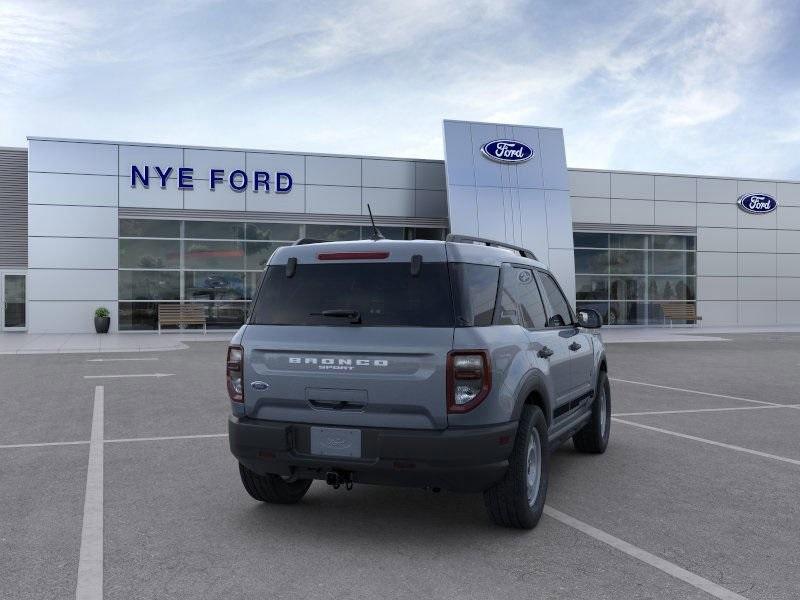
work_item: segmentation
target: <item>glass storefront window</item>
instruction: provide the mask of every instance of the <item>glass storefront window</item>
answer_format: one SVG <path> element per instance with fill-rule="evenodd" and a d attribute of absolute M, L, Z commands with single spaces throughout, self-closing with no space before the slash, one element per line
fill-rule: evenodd
<path fill-rule="evenodd" d="M 360 227 L 356 226 L 336 225 L 306 225 L 306 237 L 318 240 L 333 241 L 337 241 L 356 240 L 361 239 Z"/>
<path fill-rule="evenodd" d="M 184 238 L 203 239 L 236 240 L 244 239 L 245 224 L 240 222 L 192 221 L 186 221 Z"/>
<path fill-rule="evenodd" d="M 611 273 L 620 274 L 645 274 L 645 262 L 646 256 L 645 252 L 637 250 L 611 250 L 610 255 L 610 261 Z"/>
<path fill-rule="evenodd" d="M 184 269 L 221 269 L 244 270 L 244 243 L 234 241 L 213 241 L 185 240 L 184 245 Z"/>
<path fill-rule="evenodd" d="M 264 241 L 280 240 L 281 241 L 295 241 L 301 237 L 300 230 L 300 225 L 296 224 L 280 223 L 247 223 L 245 231 L 247 240 Z"/>
<path fill-rule="evenodd" d="M 577 300 L 581 300 L 608 299 L 609 295 L 608 284 L 608 278 L 604 276 L 592 276 L 578 275 L 576 278 L 576 296 Z"/>
<path fill-rule="evenodd" d="M 660 324 L 664 322 L 662 306 L 670 302 L 694 302 L 696 298 L 696 239 L 692 236 L 648 234 L 596 233 L 574 232 L 576 279 L 576 293 L 577 307 L 596 309 L 606 324 Z"/>
<path fill-rule="evenodd" d="M 573 235 L 575 248 L 609 248 L 609 233 L 591 233 L 575 232 Z"/>
<path fill-rule="evenodd" d="M 180 268 L 180 242 L 175 240 L 126 239 L 119 239 L 119 268 L 155 269 Z"/>
<path fill-rule="evenodd" d="M 575 267 L 576 273 L 599 274 L 605 274 L 609 272 L 609 250 L 589 250 L 575 249 Z"/>
<path fill-rule="evenodd" d="M 645 299 L 646 278 L 644 276 L 634 277 L 624 277 L 612 276 L 610 286 L 610 299 L 615 300 L 637 301 Z"/>
<path fill-rule="evenodd" d="M 141 237 L 164 238 L 179 238 L 181 221 L 165 220 L 127 219 L 121 219 L 119 225 L 119 237 Z"/>
<path fill-rule="evenodd" d="M 119 270 L 119 299 L 124 300 L 180 300 L 180 273 L 176 271 L 149 271 Z"/>
<path fill-rule="evenodd" d="M 245 295 L 245 274 L 241 272 L 222 271 L 218 272 L 212 271 L 185 271 L 183 276 L 184 280 L 184 299 L 189 300 L 243 300 Z"/>

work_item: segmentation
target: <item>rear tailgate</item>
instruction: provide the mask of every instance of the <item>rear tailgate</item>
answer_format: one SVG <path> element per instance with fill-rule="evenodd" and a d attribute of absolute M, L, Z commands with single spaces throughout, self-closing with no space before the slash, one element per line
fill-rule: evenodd
<path fill-rule="evenodd" d="M 438 242 L 405 242 L 375 241 L 283 247 L 272 257 L 242 340 L 245 351 L 244 392 L 247 415 L 253 418 L 290 422 L 367 427 L 442 429 L 447 426 L 445 371 L 447 354 L 453 347 L 453 311 L 444 243 Z"/>
<path fill-rule="evenodd" d="M 442 429 L 447 425 L 445 390 L 446 356 L 452 345 L 452 328 L 422 328 L 404 329 L 377 327 L 296 327 L 263 326 L 248 326 L 243 341 L 245 352 L 245 399 L 247 415 L 253 418 L 290 422 L 367 427 Z"/>

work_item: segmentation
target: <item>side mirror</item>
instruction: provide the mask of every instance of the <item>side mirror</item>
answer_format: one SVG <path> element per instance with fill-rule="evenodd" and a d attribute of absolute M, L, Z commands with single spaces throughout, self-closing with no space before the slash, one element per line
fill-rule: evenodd
<path fill-rule="evenodd" d="M 596 329 L 602 327 L 602 320 L 598 312 L 592 309 L 581 309 L 577 311 L 577 320 L 580 327 L 591 329 Z"/>

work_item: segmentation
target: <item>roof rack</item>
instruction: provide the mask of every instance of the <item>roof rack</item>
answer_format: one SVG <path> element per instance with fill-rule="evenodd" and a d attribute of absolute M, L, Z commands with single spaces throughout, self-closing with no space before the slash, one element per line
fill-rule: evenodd
<path fill-rule="evenodd" d="M 517 252 L 523 257 L 535 260 L 538 260 L 534 253 L 524 248 L 514 245 L 494 240 L 458 234 L 448 234 L 446 238 L 446 242 L 467 243 L 476 243 L 483 244 L 487 246 L 503 248 Z"/>
<path fill-rule="evenodd" d="M 304 245 L 309 244 L 324 243 L 329 240 L 325 240 L 310 238 L 302 238 L 295 241 L 292 245 Z"/>

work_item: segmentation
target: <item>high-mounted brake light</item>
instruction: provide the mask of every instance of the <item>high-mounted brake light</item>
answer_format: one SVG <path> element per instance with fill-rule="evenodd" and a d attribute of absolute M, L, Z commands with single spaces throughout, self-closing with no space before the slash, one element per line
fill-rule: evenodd
<path fill-rule="evenodd" d="M 385 259 L 389 257 L 390 253 L 388 252 L 331 252 L 329 253 L 319 253 L 317 256 L 318 260 L 368 260 Z"/>
<path fill-rule="evenodd" d="M 232 402 L 243 402 L 243 349 L 241 346 L 233 345 L 228 347 L 227 358 L 226 371 L 227 391 Z"/>
<path fill-rule="evenodd" d="M 447 393 L 448 413 L 465 413 L 475 408 L 487 397 L 491 388 L 491 370 L 488 352 L 484 350 L 460 350 L 449 352 L 447 360 Z"/>

